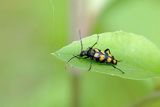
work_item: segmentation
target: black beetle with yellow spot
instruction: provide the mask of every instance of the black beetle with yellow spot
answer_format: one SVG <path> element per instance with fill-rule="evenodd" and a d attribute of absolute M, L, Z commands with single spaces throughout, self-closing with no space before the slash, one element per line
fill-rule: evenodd
<path fill-rule="evenodd" d="M 107 64 L 112 66 L 116 69 L 120 71 L 124 74 L 124 72 L 120 69 L 115 66 L 119 61 L 114 58 L 114 56 L 113 56 L 108 48 L 107 49 L 103 51 L 99 49 L 95 48 L 93 48 L 97 43 L 99 39 L 98 33 L 97 36 L 97 40 L 92 46 L 85 50 L 83 50 L 83 46 L 80 32 L 79 31 L 80 39 L 81 46 L 81 50 L 80 54 L 75 56 L 75 55 L 70 59 L 67 61 L 69 62 L 74 58 L 79 58 L 77 59 L 81 58 L 86 59 L 88 58 L 94 61 Z M 92 66 L 92 61 L 90 62 L 90 66 L 88 70 L 89 71 L 90 71 Z"/>

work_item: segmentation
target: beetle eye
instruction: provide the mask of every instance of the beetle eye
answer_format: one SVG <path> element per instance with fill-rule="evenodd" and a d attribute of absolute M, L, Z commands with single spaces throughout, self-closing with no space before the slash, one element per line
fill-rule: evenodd
<path fill-rule="evenodd" d="M 84 56 L 85 54 L 85 52 L 83 50 L 80 54 L 80 56 Z"/>

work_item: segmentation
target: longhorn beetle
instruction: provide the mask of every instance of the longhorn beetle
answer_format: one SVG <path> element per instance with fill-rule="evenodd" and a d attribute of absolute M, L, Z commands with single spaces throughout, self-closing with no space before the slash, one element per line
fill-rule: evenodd
<path fill-rule="evenodd" d="M 73 55 L 73 57 L 68 60 L 69 63 L 72 59 L 76 58 L 81 59 L 79 58 L 86 59 L 90 59 L 95 61 L 98 62 L 110 65 L 121 72 L 123 74 L 125 73 L 120 69 L 115 66 L 115 64 L 116 66 L 118 62 L 121 62 L 117 60 L 116 60 L 112 54 L 111 53 L 109 49 L 107 47 L 107 49 L 103 51 L 97 48 L 92 48 L 98 43 L 99 37 L 98 33 L 97 36 L 97 41 L 90 47 L 85 50 L 83 50 L 83 45 L 81 36 L 81 32 L 79 31 L 80 40 L 81 46 L 81 51 L 79 55 Z M 90 71 L 92 67 L 92 61 L 90 62 L 90 66 L 88 70 L 89 71 Z"/>

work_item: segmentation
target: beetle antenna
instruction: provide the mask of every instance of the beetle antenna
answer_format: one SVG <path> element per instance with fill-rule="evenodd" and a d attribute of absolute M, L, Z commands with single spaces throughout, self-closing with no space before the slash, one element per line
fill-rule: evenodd
<path fill-rule="evenodd" d="M 79 29 L 79 34 L 81 46 L 81 52 L 83 49 L 83 45 L 82 40 L 81 31 Z"/>
<path fill-rule="evenodd" d="M 78 56 L 80 55 L 75 55 L 77 56 L 73 55 L 73 57 L 68 60 L 69 63 L 72 59 L 76 58 L 80 59 L 79 58 Z"/>

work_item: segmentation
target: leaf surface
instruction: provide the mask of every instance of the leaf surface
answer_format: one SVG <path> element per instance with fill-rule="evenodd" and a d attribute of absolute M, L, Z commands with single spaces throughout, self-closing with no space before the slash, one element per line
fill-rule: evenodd
<path fill-rule="evenodd" d="M 121 72 L 114 68 L 110 65 L 99 63 L 93 61 L 91 72 L 95 72 L 112 75 L 130 79 L 144 79 L 149 78 L 156 77 L 160 75 L 160 51 L 158 47 L 154 44 L 143 36 L 138 35 L 131 33 L 127 33 L 122 31 L 119 31 L 115 32 L 111 32 L 99 34 L 99 39 L 98 43 L 95 47 L 95 48 L 99 48 L 100 50 L 104 50 L 108 48 L 109 48 L 112 54 L 116 59 L 122 61 L 117 63 L 119 64 L 116 67 L 124 71 L 125 73 L 126 74 L 122 74 Z M 78 55 L 80 52 L 81 47 L 80 42 L 81 41 L 75 41 L 70 44 L 66 46 L 54 53 L 54 55 L 66 62 L 74 55 Z M 81 59 L 75 58 L 68 63 L 72 65 L 73 66 L 79 68 L 83 71 L 87 71 L 89 67 L 92 60 L 88 59 Z M 97 38 L 97 33 L 93 35 L 82 39 L 84 49 L 86 49 L 91 46 L 96 42 Z"/>

